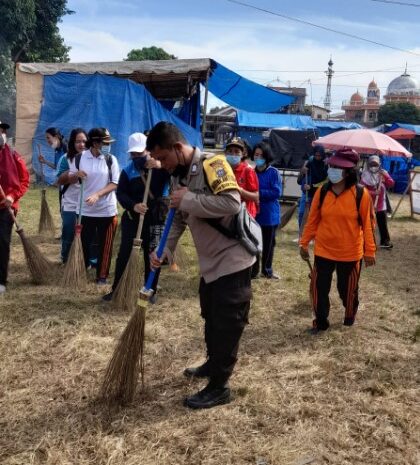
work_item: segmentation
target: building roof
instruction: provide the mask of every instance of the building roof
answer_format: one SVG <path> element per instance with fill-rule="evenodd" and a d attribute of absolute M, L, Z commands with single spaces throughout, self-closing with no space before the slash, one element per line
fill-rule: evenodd
<path fill-rule="evenodd" d="M 403 96 L 408 95 L 420 95 L 420 85 L 418 81 L 413 77 L 406 72 L 405 73 L 391 81 L 387 89 L 387 96 L 394 95 L 399 95 Z"/>
<path fill-rule="evenodd" d="M 360 94 L 358 90 L 356 93 L 352 94 L 351 98 L 350 99 L 350 103 L 354 104 L 355 103 L 363 103 L 363 98 L 361 94 Z"/>
<path fill-rule="evenodd" d="M 197 82 L 205 81 L 212 61 L 208 58 L 200 59 L 183 59 L 150 61 L 152 60 L 140 61 L 104 62 L 88 63 L 18 63 L 19 71 L 32 74 L 51 75 L 62 72 L 68 73 L 91 74 L 95 73 L 127 78 L 135 82 L 142 84 L 157 98 L 163 99 L 190 96 Z"/>

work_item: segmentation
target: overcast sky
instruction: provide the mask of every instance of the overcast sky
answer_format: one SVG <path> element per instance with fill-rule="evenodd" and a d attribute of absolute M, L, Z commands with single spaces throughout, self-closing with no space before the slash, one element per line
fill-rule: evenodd
<path fill-rule="evenodd" d="M 307 88 L 307 103 L 322 104 L 325 95 L 326 77 L 324 72 L 331 54 L 336 72 L 333 79 L 332 100 L 334 110 L 339 110 L 342 102 L 358 89 L 364 96 L 369 82 L 374 76 L 383 95 L 390 80 L 403 73 L 407 61 L 409 73 L 420 79 L 420 0 L 409 0 L 405 2 L 418 4 L 419 8 L 371 0 L 243 0 L 243 2 L 282 14 L 416 53 L 411 54 L 378 46 L 234 4 L 224 0 L 157 0 L 153 1 L 109 0 L 69 0 L 68 5 L 76 14 L 65 17 L 60 29 L 67 45 L 72 47 L 70 54 L 72 62 L 117 61 L 124 59 L 131 49 L 154 45 L 161 47 L 179 58 L 197 58 L 210 57 L 245 76 L 262 84 L 302 86 Z"/>

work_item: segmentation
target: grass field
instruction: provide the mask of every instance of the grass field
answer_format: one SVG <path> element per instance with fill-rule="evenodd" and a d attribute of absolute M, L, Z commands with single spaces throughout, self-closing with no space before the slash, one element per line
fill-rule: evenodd
<path fill-rule="evenodd" d="M 181 273 L 163 272 L 158 303 L 148 310 L 146 336 L 146 387 L 129 407 L 108 409 L 95 401 L 105 367 L 129 315 L 117 313 L 101 303 L 100 297 L 107 290 L 92 284 L 81 296 L 63 289 L 56 283 L 46 286 L 34 286 L 30 284 L 19 238 L 14 234 L 8 291 L 0 300 L 0 463 L 4 465 L 29 464 L 67 465 L 232 464 L 277 465 L 333 464 L 340 465 L 420 465 L 419 347 L 420 331 L 420 221 L 409 219 L 407 198 L 396 220 L 390 226 L 395 248 L 391 251 L 379 251 L 377 267 L 363 270 L 361 280 L 361 304 L 356 325 L 350 329 L 342 326 L 343 311 L 336 290 L 332 291 L 331 330 L 315 338 L 305 333 L 311 322 L 308 292 L 308 270 L 297 254 L 295 217 L 279 235 L 275 256 L 276 270 L 283 278 L 279 281 L 255 280 L 250 323 L 243 336 L 239 360 L 231 384 L 235 399 L 231 404 L 206 411 L 188 411 L 182 405 L 183 397 L 201 387 L 202 383 L 185 379 L 182 375 L 183 368 L 203 360 L 204 349 L 197 294 L 198 280 L 194 249 L 188 234 L 182 240 Z M 59 240 L 36 237 L 41 192 L 33 188 L 24 198 L 19 216 L 27 232 L 56 264 L 57 281 L 63 271 L 58 264 Z M 47 196 L 59 223 L 56 190 L 50 189 Z"/>

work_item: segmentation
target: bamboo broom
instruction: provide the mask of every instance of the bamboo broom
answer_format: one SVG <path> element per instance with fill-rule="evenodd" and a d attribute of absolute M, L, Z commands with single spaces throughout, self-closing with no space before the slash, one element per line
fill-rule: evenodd
<path fill-rule="evenodd" d="M 139 222 L 136 235 L 133 241 L 133 245 L 131 253 L 123 274 L 113 294 L 112 300 L 116 309 L 123 311 L 133 311 L 135 308 L 136 296 L 140 288 L 141 282 L 142 267 L 141 266 L 141 246 L 142 242 L 141 237 L 145 216 L 146 215 L 140 214 Z M 152 169 L 149 169 L 146 182 L 143 198 L 143 203 L 146 204 L 148 199 L 152 175 Z"/>
<path fill-rule="evenodd" d="M 83 201 L 84 183 L 82 178 L 80 188 L 79 213 L 75 227 L 75 235 L 70 250 L 68 259 L 66 263 L 63 276 L 61 281 L 61 285 L 66 288 L 68 287 L 77 290 L 81 290 L 85 288 L 87 281 L 87 276 L 82 243 L 81 238 L 82 226 L 81 222 Z"/>
<path fill-rule="evenodd" d="M 140 292 L 136 308 L 124 331 L 121 336 L 107 367 L 100 393 L 100 398 L 109 403 L 115 403 L 126 404 L 132 401 L 134 396 L 139 374 L 141 375 L 142 386 L 144 386 L 144 365 L 143 360 L 144 350 L 145 324 L 146 312 L 148 300 L 153 291 L 151 288 L 155 276 L 156 270 L 152 270 L 149 274 L 147 282 Z M 158 258 L 162 257 L 170 229 L 172 225 L 176 210 L 171 208 L 168 215 L 163 233 L 156 253 Z"/>
<path fill-rule="evenodd" d="M 45 179 L 43 165 L 41 162 L 41 181 L 43 186 L 41 192 L 41 200 L 40 215 L 38 229 L 38 234 L 54 234 L 55 230 L 55 226 L 54 222 L 47 200 L 46 196 Z M 41 156 L 41 149 L 38 143 L 38 152 Z"/>
<path fill-rule="evenodd" d="M 21 240 L 25 257 L 32 280 L 33 284 L 45 284 L 51 276 L 53 266 L 51 262 L 45 258 L 41 252 L 31 239 L 26 236 L 23 229 L 19 224 L 11 207 L 7 207 L 12 220 L 15 225 L 16 231 Z M 5 198 L 5 193 L 0 185 L 0 194 L 2 198 Z"/>

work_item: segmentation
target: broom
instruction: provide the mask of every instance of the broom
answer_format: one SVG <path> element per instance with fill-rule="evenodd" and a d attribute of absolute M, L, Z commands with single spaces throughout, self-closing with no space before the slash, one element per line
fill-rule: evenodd
<path fill-rule="evenodd" d="M 75 235 L 70 250 L 67 262 L 66 263 L 63 276 L 61 281 L 61 285 L 66 288 L 67 287 L 78 290 L 82 290 L 86 286 L 87 278 L 86 269 L 81 238 L 82 226 L 81 222 L 82 214 L 83 197 L 84 187 L 84 181 L 81 180 L 80 190 L 79 213 L 75 227 Z"/>
<path fill-rule="evenodd" d="M 46 259 L 38 248 L 26 235 L 22 227 L 18 223 L 15 215 L 11 207 L 7 207 L 12 220 L 15 225 L 16 231 L 21 240 L 27 265 L 33 282 L 35 284 L 44 284 L 52 274 L 52 263 Z M 0 194 L 2 198 L 6 198 L 4 192 L 0 185 Z"/>
<path fill-rule="evenodd" d="M 284 228 L 286 226 L 293 216 L 298 204 L 299 203 L 294 202 L 286 211 L 283 215 L 283 212 L 281 215 L 281 219 L 280 224 L 278 229 L 280 230 Z"/>
<path fill-rule="evenodd" d="M 154 291 L 151 288 L 155 275 L 156 271 L 152 270 L 145 285 L 140 292 L 135 311 L 121 336 L 107 367 L 100 393 L 100 398 L 109 403 L 116 402 L 122 404 L 126 404 L 132 401 L 134 395 L 139 374 L 141 375 L 142 385 L 144 387 L 144 365 L 143 361 L 145 330 L 145 319 L 148 300 Z M 158 258 L 162 256 L 169 232 L 172 225 L 176 209 L 172 208 L 169 212 L 161 239 L 156 253 Z"/>
<path fill-rule="evenodd" d="M 141 246 L 142 242 L 141 237 L 144 221 L 144 215 L 140 214 L 139 222 L 136 235 L 133 241 L 133 245 L 131 253 L 123 274 L 113 294 L 112 300 L 116 308 L 125 311 L 125 310 L 132 311 L 135 304 L 137 294 L 140 287 L 141 273 Z M 143 198 L 143 203 L 147 203 L 152 175 L 152 170 L 149 170 L 148 173 Z"/>
<path fill-rule="evenodd" d="M 41 163 L 41 180 L 43 187 L 41 191 L 41 199 L 40 216 L 38 228 L 38 233 L 40 234 L 47 233 L 54 234 L 55 228 L 54 221 L 49 207 L 46 196 L 45 179 L 43 167 L 43 163 Z M 40 156 L 41 154 L 40 145 L 38 143 L 38 150 Z"/>

